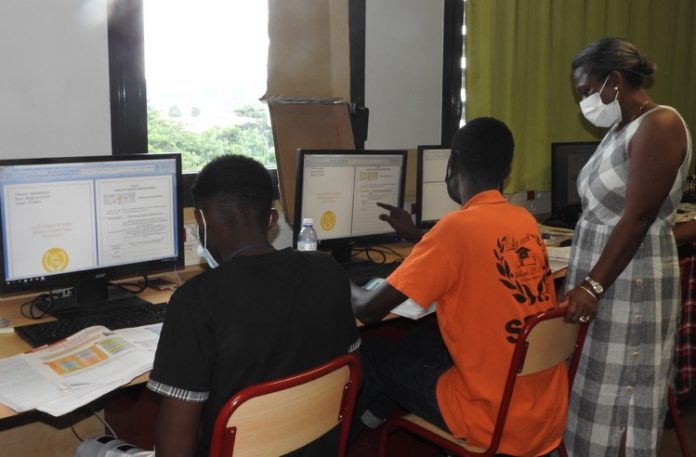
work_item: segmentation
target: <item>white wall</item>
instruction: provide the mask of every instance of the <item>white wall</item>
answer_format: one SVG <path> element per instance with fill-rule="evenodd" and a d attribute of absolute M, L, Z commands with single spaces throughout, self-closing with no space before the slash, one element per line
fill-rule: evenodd
<path fill-rule="evenodd" d="M 11 158 L 111 154 L 111 143 L 107 27 L 107 0 L 0 0 L 0 60 L 2 67 L 0 74 L 0 159 Z"/>
<path fill-rule="evenodd" d="M 442 78 L 444 18 L 444 0 L 368 0 L 366 4 L 365 105 L 370 109 L 368 137 L 365 148 L 404 148 L 415 149 L 418 145 L 441 144 Z"/>

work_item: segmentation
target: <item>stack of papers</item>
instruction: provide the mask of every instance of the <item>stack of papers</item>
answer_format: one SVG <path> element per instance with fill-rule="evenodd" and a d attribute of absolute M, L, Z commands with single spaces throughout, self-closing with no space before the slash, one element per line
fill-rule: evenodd
<path fill-rule="evenodd" d="M 415 320 L 419 319 L 434 312 L 436 309 L 436 303 L 432 303 L 429 307 L 425 308 L 421 306 L 411 299 L 407 299 L 395 308 L 391 310 L 392 313 L 400 316 Z M 384 282 L 385 278 L 374 278 L 364 285 L 365 289 L 370 290 L 375 288 L 380 284 Z"/>
<path fill-rule="evenodd" d="M 26 353 L 0 360 L 0 402 L 19 412 L 36 409 L 55 416 L 59 416 L 78 408 L 127 383 L 139 375 L 151 370 L 162 323 L 140 327 L 113 331 L 101 326 L 87 328 L 60 342 Z"/>
<path fill-rule="evenodd" d="M 552 272 L 554 273 L 568 267 L 569 260 L 570 256 L 571 246 L 563 247 L 556 247 L 548 246 L 546 247 L 549 260 L 549 265 Z"/>

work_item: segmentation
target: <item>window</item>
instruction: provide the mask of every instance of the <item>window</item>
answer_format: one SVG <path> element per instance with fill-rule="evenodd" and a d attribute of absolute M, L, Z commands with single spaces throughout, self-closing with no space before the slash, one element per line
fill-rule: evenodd
<path fill-rule="evenodd" d="M 228 0 L 143 0 L 144 38 L 144 53 L 147 99 L 148 152 L 178 152 L 182 154 L 183 169 L 187 171 L 198 170 L 214 157 L 228 153 L 248 154 L 268 167 L 275 167 L 275 157 L 267 106 L 258 100 L 266 91 L 268 2 L 232 2 Z"/>

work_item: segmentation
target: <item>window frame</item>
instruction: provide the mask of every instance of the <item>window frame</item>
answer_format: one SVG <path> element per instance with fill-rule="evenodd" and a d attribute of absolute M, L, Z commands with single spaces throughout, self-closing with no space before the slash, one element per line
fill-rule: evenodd
<path fill-rule="evenodd" d="M 109 62 L 112 154 L 148 153 L 147 106 L 144 46 L 144 9 L 143 0 L 120 0 L 109 4 L 107 29 Z M 444 0 L 443 67 L 441 144 L 449 146 L 453 133 L 458 129 L 463 107 L 461 98 L 462 78 L 461 62 L 463 46 L 462 30 L 464 15 L 464 0 Z M 356 147 L 362 148 L 367 134 L 367 110 L 364 104 L 365 78 L 365 0 L 349 0 L 349 31 L 351 114 Z M 183 178 L 185 206 L 194 206 L 190 190 L 198 173 L 185 171 Z M 274 183 L 274 199 L 279 198 L 277 169 L 268 169 Z"/>
<path fill-rule="evenodd" d="M 463 103 L 461 97 L 463 74 L 461 63 L 463 55 L 463 39 L 462 30 L 464 23 L 464 0 L 444 0 L 442 91 L 441 132 L 441 145 L 450 146 L 452 137 L 459 127 L 463 112 Z M 365 66 L 366 0 L 349 0 L 350 83 L 351 99 L 351 120 L 353 125 L 356 147 L 361 149 L 367 136 L 367 111 L 370 107 L 365 105 Z"/>

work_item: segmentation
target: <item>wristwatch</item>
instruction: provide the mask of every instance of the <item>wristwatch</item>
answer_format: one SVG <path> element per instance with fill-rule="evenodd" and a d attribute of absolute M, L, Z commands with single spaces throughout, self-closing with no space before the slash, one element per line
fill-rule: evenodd
<path fill-rule="evenodd" d="M 604 287 L 598 282 L 593 279 L 589 276 L 588 275 L 585 279 L 585 280 L 591 288 L 594 293 L 595 293 L 597 297 L 600 297 L 604 292 Z"/>

